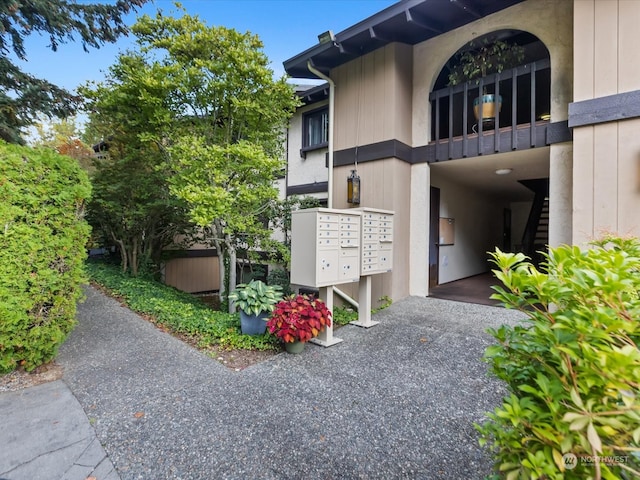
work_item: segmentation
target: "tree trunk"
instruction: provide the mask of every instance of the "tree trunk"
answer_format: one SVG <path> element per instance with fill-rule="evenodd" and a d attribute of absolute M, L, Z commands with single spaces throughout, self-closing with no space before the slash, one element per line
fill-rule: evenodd
<path fill-rule="evenodd" d="M 123 241 L 116 238 L 112 232 L 112 236 L 115 242 L 118 244 L 120 252 L 121 258 L 121 268 L 123 273 L 126 273 L 128 265 L 127 252 Z"/>
<path fill-rule="evenodd" d="M 230 240 L 229 236 L 225 236 L 226 240 L 229 260 L 229 291 L 235 290 L 236 285 L 236 252 L 235 248 L 230 244 Z M 229 313 L 233 313 L 236 311 L 234 302 L 229 301 Z"/>
<path fill-rule="evenodd" d="M 219 268 L 219 297 L 221 302 L 224 301 L 226 295 L 225 284 L 225 273 L 224 254 L 222 244 L 218 239 L 214 239 L 214 244 L 217 253 Z"/>
<path fill-rule="evenodd" d="M 138 244 L 137 237 L 134 237 L 133 239 L 131 251 L 131 270 L 132 276 L 137 277 L 139 268 L 138 253 Z"/>

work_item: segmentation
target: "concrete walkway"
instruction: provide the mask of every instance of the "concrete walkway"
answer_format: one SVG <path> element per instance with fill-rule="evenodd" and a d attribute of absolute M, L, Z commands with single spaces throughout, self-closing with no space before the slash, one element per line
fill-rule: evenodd
<path fill-rule="evenodd" d="M 58 360 L 65 368 L 64 380 L 0 396 L 1 417 L 21 404 L 25 413 L 6 429 L 20 434 L 0 433 L 0 445 L 13 445 L 7 454 L 0 453 L 0 479 L 66 478 L 83 480 L 90 475 L 100 480 L 170 479 L 480 479 L 490 472 L 491 462 L 478 445 L 473 423 L 482 421 L 485 413 L 498 405 L 504 392 L 502 385 L 487 376 L 487 366 L 480 360 L 485 348 L 493 339 L 484 332 L 487 327 L 516 322 L 522 315 L 500 308 L 413 297 L 397 303 L 374 316 L 380 324 L 368 330 L 353 326 L 342 327 L 335 334 L 345 341 L 329 349 L 309 344 L 301 355 L 282 354 L 236 373 L 158 329 L 92 288 L 78 311 L 79 325 L 62 347 Z M 33 462 L 25 474 L 15 468 L 35 451 L 25 456 L 38 434 L 46 438 L 53 456 L 61 451 L 55 442 L 59 421 L 69 422 L 67 443 L 82 444 L 93 460 L 69 456 L 65 473 L 38 476 L 40 463 Z M 59 404 L 63 411 L 36 424 L 30 423 L 32 412 L 49 411 L 39 405 Z M 83 464 L 104 469 L 92 474 L 69 469 Z M 104 459 L 93 439 L 92 429 L 109 457 Z M 45 462 L 47 454 L 36 457 Z"/>
<path fill-rule="evenodd" d="M 118 475 L 99 442 L 94 431 L 81 406 L 63 381 L 59 380 L 17 391 L 0 394 L 0 412 L 2 419 L 2 427 L 0 433 L 0 478 L 11 479 L 49 480 L 54 479 L 83 480 L 90 476 L 102 480 L 119 480 Z"/>

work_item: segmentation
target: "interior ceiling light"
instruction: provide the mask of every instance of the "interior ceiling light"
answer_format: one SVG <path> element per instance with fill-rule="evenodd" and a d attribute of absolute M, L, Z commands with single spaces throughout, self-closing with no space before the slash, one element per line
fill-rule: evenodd
<path fill-rule="evenodd" d="M 498 175 L 505 175 L 509 174 L 514 170 L 510 168 L 502 168 L 495 170 L 495 172 Z"/>

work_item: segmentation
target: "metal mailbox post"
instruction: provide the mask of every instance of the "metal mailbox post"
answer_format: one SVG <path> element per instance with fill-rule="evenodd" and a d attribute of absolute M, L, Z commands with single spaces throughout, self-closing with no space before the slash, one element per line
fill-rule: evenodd
<path fill-rule="evenodd" d="M 393 266 L 393 245 L 394 235 L 393 231 L 394 211 L 383 210 L 364 207 L 358 209 L 362 214 L 362 226 L 361 230 L 362 240 L 361 265 L 361 276 L 359 282 L 359 297 L 358 320 L 349 323 L 362 327 L 369 328 L 379 323 L 371 320 L 371 309 L 372 305 L 371 294 L 371 275 L 390 272 Z"/>
<path fill-rule="evenodd" d="M 320 297 L 324 299 L 329 310 L 333 312 L 333 285 L 358 281 L 360 276 L 361 215 L 360 211 L 320 208 L 298 210 L 292 212 L 291 255 L 291 283 L 320 289 Z M 333 322 L 331 327 L 326 328 L 320 335 L 310 341 L 325 346 L 335 345 L 343 340 L 333 336 Z"/>
<path fill-rule="evenodd" d="M 380 323 L 371 321 L 371 275 L 389 272 L 393 266 L 393 220 L 394 212 L 372 208 L 342 209 L 315 208 L 292 211 L 291 234 L 291 283 L 320 289 L 320 297 L 324 299 L 329 310 L 333 312 L 333 285 L 359 281 L 359 318 L 351 324 L 367 328 Z M 333 337 L 333 324 L 311 342 L 325 346 L 335 345 L 343 340 Z"/>

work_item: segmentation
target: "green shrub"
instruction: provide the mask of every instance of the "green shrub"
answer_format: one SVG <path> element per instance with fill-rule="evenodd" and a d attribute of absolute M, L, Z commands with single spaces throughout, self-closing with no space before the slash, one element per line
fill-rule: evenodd
<path fill-rule="evenodd" d="M 358 320 L 358 312 L 349 306 L 334 306 L 332 317 L 334 327 L 348 325 L 350 322 Z"/>
<path fill-rule="evenodd" d="M 132 277 L 122 271 L 117 266 L 99 262 L 87 262 L 87 269 L 91 279 L 122 299 L 130 309 L 139 313 L 151 316 L 155 322 L 168 328 L 174 332 L 187 335 L 194 339 L 200 347 L 217 346 L 224 349 L 274 350 L 279 348 L 277 340 L 268 334 L 251 336 L 241 334 L 239 314 L 231 314 L 213 310 L 194 296 L 148 278 Z"/>
<path fill-rule="evenodd" d="M 520 309 L 528 316 L 523 325 L 489 330 L 499 343 L 487 349 L 486 356 L 494 373 L 508 384 L 509 395 L 479 429 L 482 435 L 481 443 L 489 445 L 495 456 L 497 469 L 508 479 L 627 479 L 640 477 L 640 352 L 637 345 L 640 340 L 640 244 L 638 240 L 609 237 L 596 243 L 588 250 L 565 246 L 553 249 L 545 258 L 540 271 L 526 261 L 524 255 L 498 252 L 492 255 L 498 268 L 495 272 L 506 288 L 497 287 L 493 298 L 501 300 L 507 307 Z"/>
<path fill-rule="evenodd" d="M 84 282 L 83 263 L 86 255 L 85 247 L 89 234 L 89 227 L 83 219 L 84 202 L 90 194 L 90 185 L 86 174 L 74 160 L 46 149 L 36 150 L 0 142 L 0 278 L 0 373 L 6 373 L 21 365 L 28 371 L 52 359 L 74 324 L 77 302 L 81 294 L 80 284 Z"/>
<path fill-rule="evenodd" d="M 293 292 L 290 284 L 289 275 L 285 269 L 279 268 L 275 268 L 270 270 L 267 278 L 267 285 L 279 286 L 282 290 L 282 296 L 286 297 L 290 296 Z"/>

